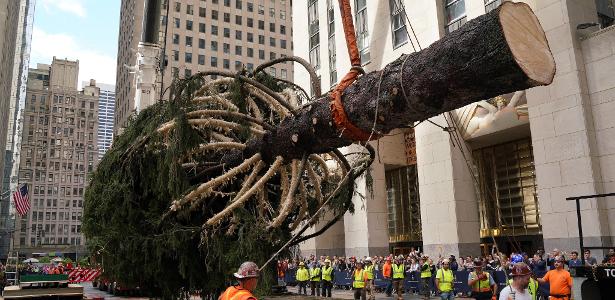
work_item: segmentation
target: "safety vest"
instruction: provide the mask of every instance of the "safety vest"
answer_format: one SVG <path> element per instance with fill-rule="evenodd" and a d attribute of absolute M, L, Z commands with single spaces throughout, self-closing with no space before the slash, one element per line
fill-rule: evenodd
<path fill-rule="evenodd" d="M 218 299 L 221 300 L 239 300 L 258 299 L 248 290 L 239 288 L 235 286 L 230 286 L 232 287 L 227 288 L 224 293 L 222 293 Z"/>
<path fill-rule="evenodd" d="M 373 280 L 374 278 L 374 267 L 373 265 L 369 265 L 365 267 L 365 272 L 366 270 L 367 274 L 369 280 Z"/>
<path fill-rule="evenodd" d="M 353 288 L 360 289 L 365 287 L 364 274 L 364 270 L 355 270 L 354 272 Z"/>
<path fill-rule="evenodd" d="M 423 269 L 426 265 L 427 267 L 428 268 L 420 273 L 421 278 L 430 278 L 432 274 L 431 273 L 431 268 L 428 263 L 426 263 L 423 265 Z"/>
<path fill-rule="evenodd" d="M 303 268 L 299 268 L 296 273 L 296 280 L 301 282 L 308 281 L 309 279 L 309 274 L 307 269 Z"/>
<path fill-rule="evenodd" d="M 325 281 L 331 282 L 332 280 L 332 274 L 333 268 L 331 267 L 326 267 L 326 266 L 322 268 L 322 279 Z"/>
<path fill-rule="evenodd" d="M 311 269 L 310 270 L 310 280 L 316 282 L 321 281 L 321 270 L 319 267 L 315 267 Z"/>
<path fill-rule="evenodd" d="M 405 277 L 404 274 L 404 266 L 403 264 L 397 265 L 398 264 L 394 264 L 392 265 L 393 273 L 393 279 L 402 279 Z"/>
<path fill-rule="evenodd" d="M 472 291 L 477 292 L 484 292 L 491 291 L 490 285 L 489 274 L 485 272 L 482 273 L 487 274 L 487 278 L 484 280 L 478 280 L 472 287 Z M 478 276 L 475 272 L 471 272 L 471 278 L 475 279 L 479 277 Z"/>
<path fill-rule="evenodd" d="M 452 291 L 453 287 L 454 279 L 453 271 L 449 269 L 448 270 L 440 269 L 437 272 L 436 277 L 438 280 L 438 287 L 440 291 L 444 292 L 448 292 Z"/>
<path fill-rule="evenodd" d="M 532 300 L 536 300 L 537 298 L 537 294 L 539 283 L 535 279 L 531 278 L 530 277 L 530 281 L 528 285 L 528 291 L 532 298 Z M 508 284 L 508 285 L 512 285 L 513 279 L 509 279 Z"/>

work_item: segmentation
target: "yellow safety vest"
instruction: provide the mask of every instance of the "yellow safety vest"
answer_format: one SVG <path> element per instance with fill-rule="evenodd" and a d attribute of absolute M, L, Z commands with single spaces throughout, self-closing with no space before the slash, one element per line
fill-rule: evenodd
<path fill-rule="evenodd" d="M 440 269 L 437 272 L 436 277 L 438 280 L 438 287 L 440 291 L 445 292 L 449 292 L 453 290 L 454 276 L 453 271 L 449 269 L 448 270 Z"/>
<path fill-rule="evenodd" d="M 307 269 L 303 268 L 299 268 L 296 273 L 296 280 L 301 282 L 310 280 L 309 279 L 309 274 Z"/>
<path fill-rule="evenodd" d="M 360 271 L 355 270 L 354 272 L 354 276 L 353 287 L 354 288 L 360 289 L 365 287 L 364 274 L 364 270 L 360 270 Z"/>
<path fill-rule="evenodd" d="M 328 269 L 326 266 L 322 268 L 322 279 L 325 281 L 331 282 L 332 280 L 332 275 L 333 269 L 332 267 L 328 267 Z"/>
<path fill-rule="evenodd" d="M 532 300 L 536 300 L 537 298 L 537 293 L 539 284 L 538 283 L 535 279 L 531 278 L 530 277 L 530 281 L 528 285 L 528 291 L 532 298 Z M 508 285 L 512 285 L 513 279 L 509 279 L 508 284 Z"/>
<path fill-rule="evenodd" d="M 402 279 L 405 277 L 404 274 L 404 266 L 403 264 L 397 265 L 398 264 L 394 264 L 392 265 L 393 273 L 393 279 Z"/>
<path fill-rule="evenodd" d="M 317 282 L 321 280 L 321 271 L 319 267 L 314 267 L 316 268 L 310 269 L 310 280 L 313 281 Z"/>
<path fill-rule="evenodd" d="M 432 274 L 431 273 L 431 266 L 430 268 L 429 264 L 425 263 L 423 266 L 423 267 L 427 266 L 427 270 L 423 271 L 421 271 L 421 278 L 430 278 Z"/>
<path fill-rule="evenodd" d="M 368 278 L 369 280 L 373 280 L 374 278 L 374 273 L 373 271 L 374 267 L 373 265 L 369 265 L 365 267 L 365 271 L 367 272 Z"/>
<path fill-rule="evenodd" d="M 484 292 L 491 291 L 490 285 L 489 274 L 485 272 L 482 273 L 488 274 L 487 275 L 487 279 L 477 281 L 472 287 L 472 291 L 479 292 Z M 479 276 L 475 272 L 471 272 L 471 275 L 473 279 L 479 278 L 477 277 Z"/>

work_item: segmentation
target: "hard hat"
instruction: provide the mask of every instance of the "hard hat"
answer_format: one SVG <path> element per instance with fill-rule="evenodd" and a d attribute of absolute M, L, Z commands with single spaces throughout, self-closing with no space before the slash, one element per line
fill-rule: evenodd
<path fill-rule="evenodd" d="M 365 262 L 372 262 L 372 258 L 371 257 L 367 257 L 365 260 Z"/>
<path fill-rule="evenodd" d="M 238 270 L 234 275 L 235 277 L 239 279 L 246 278 L 254 278 L 259 276 L 259 271 L 258 267 L 254 262 L 248 261 L 243 263 L 242 263 Z"/>
<path fill-rule="evenodd" d="M 327 259 L 323 262 L 327 263 L 331 263 L 332 262 L 328 259 Z"/>
<path fill-rule="evenodd" d="M 520 254 L 516 254 L 512 256 L 511 261 L 514 264 L 518 263 L 523 262 L 523 258 Z"/>
<path fill-rule="evenodd" d="M 305 263 L 304 262 L 300 262 L 299 265 L 300 266 L 305 266 Z"/>
<path fill-rule="evenodd" d="M 531 274 L 532 272 L 528 265 L 522 262 L 521 263 L 517 263 L 513 265 L 512 270 L 510 275 L 514 277 L 515 276 L 523 276 Z"/>

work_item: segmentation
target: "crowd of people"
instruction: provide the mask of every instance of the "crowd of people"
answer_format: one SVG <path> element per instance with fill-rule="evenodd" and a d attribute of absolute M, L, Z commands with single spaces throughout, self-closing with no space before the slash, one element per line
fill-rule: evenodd
<path fill-rule="evenodd" d="M 471 296 L 476 299 L 497 299 L 498 287 L 489 271 L 503 271 L 508 279 L 507 287 L 499 293 L 501 300 L 540 299 L 539 285 L 549 283 L 549 293 L 551 297 L 568 300 L 571 294 L 572 280 L 567 269 L 582 265 L 583 261 L 577 251 L 564 252 L 554 248 L 551 252 L 538 251 L 531 256 L 526 253 L 512 253 L 508 255 L 496 253 L 480 257 L 467 256 L 458 258 L 453 255 L 446 257 L 429 257 L 414 249 L 406 255 L 395 255 L 367 257 L 319 256 L 300 257 L 278 261 L 278 278 L 283 279 L 287 271 L 294 271 L 299 294 L 307 294 L 308 286 L 312 296 L 331 297 L 331 291 L 334 287 L 334 272 L 350 272 L 352 276 L 352 286 L 356 299 L 375 299 L 374 281 L 376 274 L 381 274 L 387 284 L 383 292 L 390 296 L 395 292 L 399 300 L 404 292 L 420 293 L 426 299 L 433 295 L 438 295 L 443 299 L 453 299 L 456 295 L 453 282 L 463 280 L 455 277 L 455 271 L 469 271 L 467 282 L 472 291 Z M 419 291 L 404 291 L 404 280 L 409 277 L 413 280 L 419 281 Z M 596 265 L 598 262 L 587 248 L 583 254 L 586 265 Z M 602 262 L 604 264 L 615 264 L 615 249 L 610 249 Z"/>

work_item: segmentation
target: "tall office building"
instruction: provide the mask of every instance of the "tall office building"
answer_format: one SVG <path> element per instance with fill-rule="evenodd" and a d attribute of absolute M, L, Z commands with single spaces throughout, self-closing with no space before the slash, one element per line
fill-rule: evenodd
<path fill-rule="evenodd" d="M 234 72 L 244 67 L 251 69 L 271 59 L 292 55 L 292 32 L 291 1 L 283 0 L 164 0 L 161 11 L 160 43 L 164 51 L 167 65 L 159 79 L 162 84 L 162 90 L 170 86 L 174 76 L 185 77 L 200 71 L 216 69 Z M 123 0 L 120 21 L 120 29 L 118 46 L 115 131 L 124 126 L 129 117 L 134 111 L 134 101 L 136 88 L 134 75 L 128 67 L 136 63 L 136 51 L 142 32 L 144 0 Z M 293 64 L 288 62 L 268 68 L 270 74 L 285 79 L 293 79 Z M 168 99 L 168 91 L 161 98 Z"/>
<path fill-rule="evenodd" d="M 98 137 L 97 141 L 98 147 L 98 159 L 100 160 L 106 152 L 111 146 L 113 139 L 115 104 L 115 86 L 110 84 L 96 82 L 96 86 L 100 88 L 98 107 Z M 82 82 L 82 86 L 87 86 L 90 82 Z"/>
<path fill-rule="evenodd" d="M 27 75 L 35 2 L 34 0 L 22 0 L 18 1 L 0 1 L 0 146 L 0 194 L 0 259 L 5 259 L 10 246 L 11 236 L 14 229 L 14 217 L 10 214 L 11 200 L 11 191 L 16 189 L 19 159 L 21 120 L 21 115 L 25 94 L 25 87 Z"/>
<path fill-rule="evenodd" d="M 324 234 L 301 245 L 304 254 L 359 256 L 384 255 L 388 253 L 407 253 L 412 246 L 432 256 L 489 254 L 497 243 L 501 252 L 521 251 L 529 252 L 541 248 L 580 251 L 575 204 L 565 197 L 615 192 L 615 81 L 614 14 L 608 0 L 527 0 L 543 27 L 558 69 L 552 84 L 488 99 L 430 119 L 433 123 L 456 129 L 450 133 L 426 121 L 413 129 L 398 130 L 372 144 L 379 152 L 370 170 L 373 184 L 370 188 L 364 178 L 357 179 L 357 191 L 367 198 L 354 197 L 355 213 L 347 215 Z M 357 33 L 357 42 L 366 72 L 377 71 L 404 54 L 423 49 L 461 26 L 466 22 L 496 8 L 503 0 L 398 0 L 376 1 L 352 0 L 351 5 Z M 350 68 L 337 0 L 310 0 L 293 5 L 295 55 L 309 59 L 321 74 L 324 90 L 335 85 Z M 615 240 L 615 198 L 586 199 L 581 208 L 585 245 L 608 246 Z M 296 69 L 294 81 L 307 89 L 310 83 L 308 73 Z"/>
<path fill-rule="evenodd" d="M 81 92 L 77 90 L 79 62 L 54 58 L 51 65 L 40 64 L 34 69 L 29 70 L 22 136 L 21 160 L 19 168 L 19 182 L 28 184 L 30 196 L 31 209 L 25 216 L 17 218 L 14 242 L 15 248 L 24 253 L 43 252 L 60 252 L 68 255 L 85 252 L 85 243 L 81 230 L 81 220 L 83 212 L 83 198 L 87 174 L 93 171 L 97 160 L 98 103 L 100 90 L 93 79 Z"/>

